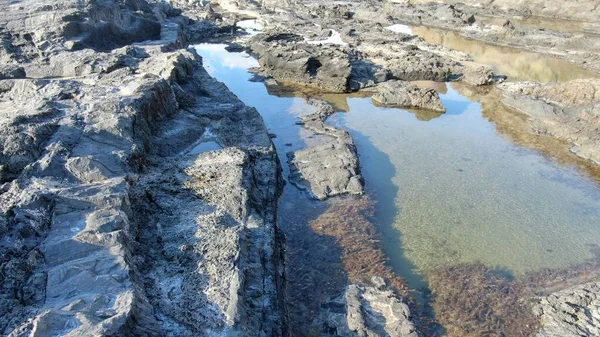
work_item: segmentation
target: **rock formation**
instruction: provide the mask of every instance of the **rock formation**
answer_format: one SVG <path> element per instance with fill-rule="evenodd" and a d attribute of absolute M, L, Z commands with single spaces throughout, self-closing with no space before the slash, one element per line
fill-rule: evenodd
<path fill-rule="evenodd" d="M 187 20 L 167 4 L 154 4 L 143 1 L 67 2 L 28 2 L 15 5 L 2 4 L 3 48 L 0 54 L 4 63 L 0 85 L 0 114 L 3 127 L 0 133 L 0 284 L 0 333 L 10 336 L 200 335 L 221 334 L 280 335 L 278 249 L 275 237 L 275 208 L 281 180 L 278 159 L 258 111 L 245 106 L 228 89 L 207 75 L 196 52 L 183 50 Z M 210 132 L 224 149 L 206 153 L 189 152 Z"/>
<path fill-rule="evenodd" d="M 389 105 L 407 108 L 416 108 L 427 109 L 440 112 L 445 112 L 446 110 L 441 101 L 438 94 L 435 90 L 428 88 L 421 88 L 416 85 L 403 81 L 390 81 L 380 84 L 377 88 L 377 92 L 372 98 L 375 102 L 385 105 Z"/>
<path fill-rule="evenodd" d="M 575 337 L 592 336 L 600 334 L 600 315 L 598 311 L 600 287 L 599 283 L 588 283 L 560 291 L 541 298 L 539 303 L 535 309 L 536 313 L 541 316 L 541 328 L 537 335 L 539 337 Z"/>
<path fill-rule="evenodd" d="M 600 87 L 600 80 L 583 79 L 562 83 L 555 83 L 545 84 L 529 82 L 504 83 L 499 86 L 505 96 L 501 103 L 528 114 L 531 118 L 532 126 L 539 133 L 548 133 L 555 137 L 566 140 L 572 145 L 571 151 L 581 157 L 600 163 L 600 98 L 598 94 Z"/>
<path fill-rule="evenodd" d="M 363 179 L 361 175 L 357 151 L 352 139 L 348 133 L 325 124 L 325 119 L 336 111 L 325 102 L 314 100 L 309 101 L 315 106 L 315 112 L 301 116 L 304 127 L 325 136 L 327 140 L 320 144 L 314 145 L 299 151 L 288 153 L 288 162 L 290 166 L 290 182 L 300 188 L 309 191 L 314 198 L 322 200 L 328 197 L 344 194 L 363 195 Z"/>

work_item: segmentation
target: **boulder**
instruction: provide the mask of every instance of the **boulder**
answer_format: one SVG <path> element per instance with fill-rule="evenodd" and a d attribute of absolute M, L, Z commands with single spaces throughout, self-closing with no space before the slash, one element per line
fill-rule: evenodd
<path fill-rule="evenodd" d="M 397 81 L 393 80 L 382 83 L 377 86 L 377 93 L 371 98 L 376 102 L 385 105 L 389 105 L 407 108 L 412 108 L 427 109 L 439 112 L 445 112 L 446 110 L 441 101 L 438 94 L 434 89 L 428 88 L 422 88 L 405 81 Z"/>

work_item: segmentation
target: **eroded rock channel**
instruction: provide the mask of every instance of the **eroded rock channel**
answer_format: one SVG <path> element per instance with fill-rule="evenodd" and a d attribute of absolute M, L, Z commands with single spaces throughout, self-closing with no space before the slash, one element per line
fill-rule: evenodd
<path fill-rule="evenodd" d="M 459 4 L 386 1 L 109 1 L 99 2 L 1 2 L 0 133 L 0 334 L 10 336 L 593 336 L 599 333 L 600 156 L 598 77 L 598 21 L 557 5 L 542 10 L 522 4 L 509 11 L 510 0 L 503 0 L 490 9 Z M 563 25 L 528 15 L 553 15 L 565 11 Z"/>

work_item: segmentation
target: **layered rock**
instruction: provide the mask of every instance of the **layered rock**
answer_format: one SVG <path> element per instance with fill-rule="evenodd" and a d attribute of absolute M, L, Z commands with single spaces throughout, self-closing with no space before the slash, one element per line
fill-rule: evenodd
<path fill-rule="evenodd" d="M 344 194 L 363 195 L 363 180 L 361 176 L 357 151 L 352 139 L 348 133 L 325 124 L 326 118 L 335 112 L 331 106 L 321 101 L 312 100 L 309 102 L 315 106 L 315 112 L 302 116 L 303 125 L 308 129 L 325 136 L 327 140 L 320 144 L 310 146 L 306 149 L 293 152 L 287 154 L 290 168 L 289 181 L 300 189 L 309 191 L 314 198 L 322 200 L 328 197 Z"/>
<path fill-rule="evenodd" d="M 309 190 L 315 198 L 323 200 L 328 197 L 347 193 L 352 194 L 359 195 L 363 193 L 362 178 L 360 174 L 355 145 L 336 140 L 295 152 L 288 155 L 288 161 L 290 165 L 290 181 L 298 187 Z"/>
<path fill-rule="evenodd" d="M 572 144 L 571 151 L 581 157 L 600 163 L 600 98 L 597 93 L 600 86 L 600 81 L 596 80 L 586 79 L 560 83 L 543 84 L 532 82 L 503 83 L 499 86 L 505 96 L 501 103 L 528 114 L 531 118 L 533 128 L 539 133 L 547 133 L 553 136 L 567 141 Z"/>
<path fill-rule="evenodd" d="M 560 291 L 541 298 L 538 304 L 534 310 L 541 317 L 541 327 L 537 335 L 539 337 L 579 337 L 600 335 L 600 314 L 598 310 L 600 306 L 600 285 L 597 283 L 588 283 Z"/>
<path fill-rule="evenodd" d="M 89 47 L 100 50 L 108 50 L 135 42 L 150 40 L 158 40 L 161 33 L 161 23 L 157 20 L 152 6 L 143 0 L 132 1 L 108 1 L 104 2 L 88 1 L 63 1 L 59 3 L 52 1 L 24 1 L 16 5 L 5 5 L 0 16 L 0 22 L 6 29 L 1 33 L 5 36 L 7 43 L 4 47 L 5 56 L 12 59 L 25 61 L 48 55 L 61 50 L 75 50 Z"/>
<path fill-rule="evenodd" d="M 11 336 L 199 335 L 220 334 L 280 335 L 278 253 L 275 237 L 275 213 L 280 177 L 278 159 L 258 111 L 247 107 L 203 70 L 199 56 L 191 51 L 166 52 L 183 45 L 185 19 L 175 19 L 180 13 L 165 4 L 108 1 L 85 3 L 82 7 L 70 3 L 24 4 L 2 7 L 6 41 L 2 56 L 22 65 L 29 79 L 0 79 L 0 201 L 0 334 Z M 204 141 L 206 132 L 224 149 L 213 152 L 189 151 Z M 3 78 L 21 78 L 22 71 L 3 71 Z M 22 37 L 29 27 L 34 22 L 39 35 Z M 154 40 L 118 48 L 129 43 L 150 38 Z M 175 28 L 168 22 L 184 22 Z"/>
<path fill-rule="evenodd" d="M 280 82 L 295 83 L 306 85 L 333 92 L 346 92 L 356 90 L 366 86 L 373 85 L 378 81 L 384 80 L 388 77 L 385 71 L 377 69 L 359 61 L 356 57 L 352 56 L 345 47 L 332 44 L 317 44 L 305 42 L 302 36 L 290 33 L 278 33 L 257 36 L 250 45 L 253 52 L 258 54 L 260 64 L 266 72 Z"/>

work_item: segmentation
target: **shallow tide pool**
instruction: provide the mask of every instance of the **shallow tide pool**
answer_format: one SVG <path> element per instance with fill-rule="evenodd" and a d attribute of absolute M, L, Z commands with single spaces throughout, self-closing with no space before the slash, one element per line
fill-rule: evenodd
<path fill-rule="evenodd" d="M 600 191 L 593 181 L 574 168 L 548 159 L 538 152 L 516 145 L 497 131 L 495 125 L 482 116 L 481 105 L 462 96 L 448 84 L 441 96 L 448 113 L 442 115 L 373 106 L 370 98 L 336 96 L 337 106 L 343 106 L 347 112 L 333 115 L 327 122 L 350 131 L 356 143 L 367 188 L 377 201 L 377 212 L 373 220 L 378 226 L 386 244 L 386 251 L 395 270 L 416 286 L 418 277 L 438 267 L 465 262 L 481 262 L 515 276 L 549 267 L 566 267 L 580 263 L 594 256 L 592 252 L 600 240 Z M 270 94 L 263 83 L 253 81 L 248 69 L 259 64 L 245 53 L 227 53 L 222 45 L 201 45 L 197 48 L 209 73 L 224 83 L 245 103 L 256 108 L 261 113 L 270 132 L 278 135 L 274 140 L 281 159 L 285 160 L 285 152 L 302 148 L 315 138 L 295 123 L 299 114 L 310 111 L 311 107 L 301 97 L 278 97 Z M 283 163 L 285 176 L 288 167 Z"/>
<path fill-rule="evenodd" d="M 374 107 L 369 98 L 349 98 L 349 113 L 337 114 L 329 119 L 332 124 L 349 130 L 358 146 L 363 174 L 369 186 L 378 196 L 380 222 L 389 222 L 398 232 L 404 257 L 414 264 L 415 272 L 423 273 L 441 266 L 460 263 L 479 262 L 517 275 L 550 267 L 567 267 L 593 257 L 592 251 L 600 239 L 600 192 L 593 182 L 569 167 L 561 166 L 534 151 L 519 147 L 497 133 L 494 125 L 482 117 L 480 104 L 471 102 L 449 86 L 447 93 L 440 96 L 448 111 L 436 118 L 424 119 L 413 113 L 399 109 Z"/>

